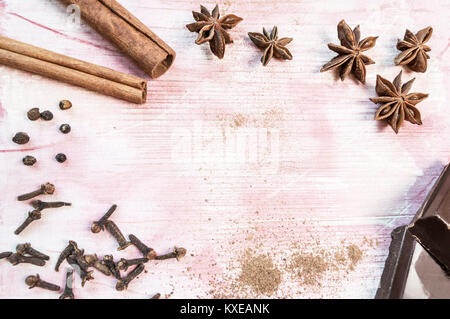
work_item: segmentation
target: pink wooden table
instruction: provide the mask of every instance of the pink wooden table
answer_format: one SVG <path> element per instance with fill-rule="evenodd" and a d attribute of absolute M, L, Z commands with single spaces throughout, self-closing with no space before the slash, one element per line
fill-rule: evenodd
<path fill-rule="evenodd" d="M 95 235 L 89 231 L 90 223 L 99 217 L 115 202 L 119 207 L 113 218 L 126 234 L 135 233 L 162 254 L 176 245 L 186 247 L 190 254 L 183 260 L 148 264 L 146 273 L 125 292 L 115 292 L 115 280 L 100 274 L 82 290 L 76 282 L 76 295 L 80 298 L 147 298 L 157 292 L 173 298 L 210 297 L 223 290 L 239 275 L 239 257 L 246 248 L 257 247 L 282 263 L 296 243 L 313 252 L 345 244 L 358 244 L 364 251 L 363 257 L 354 270 L 336 278 L 323 278 L 321 288 L 308 287 L 286 277 L 273 297 L 288 298 L 372 298 L 378 286 L 393 228 L 410 221 L 444 164 L 450 160 L 448 100 L 450 63 L 448 58 L 450 5 L 447 0 L 409 1 L 323 1 L 219 1 L 222 13 L 235 13 L 245 19 L 231 33 L 235 43 L 228 46 L 224 60 L 215 59 L 207 47 L 194 45 L 195 35 L 184 27 L 192 21 L 191 11 L 199 8 L 199 1 L 128 0 L 121 3 L 175 49 L 177 57 L 172 68 L 160 78 L 149 82 L 149 99 L 145 105 L 137 106 L 0 65 L 0 251 L 11 250 L 19 243 L 28 242 L 52 256 L 47 267 L 12 266 L 4 260 L 0 262 L 0 298 L 56 298 L 54 293 L 27 289 L 23 281 L 27 275 L 39 272 L 43 278 L 63 284 L 64 272 L 53 272 L 54 262 L 69 239 L 75 240 L 88 252 L 130 258 L 138 255 L 134 247 L 118 253 L 113 239 L 106 233 Z M 145 76 L 137 67 L 87 25 L 72 23 L 64 7 L 55 0 L 0 1 L 0 34 L 71 56 L 140 76 Z M 373 121 L 376 106 L 367 99 L 375 95 L 374 88 L 377 73 L 392 80 L 401 68 L 393 65 L 396 38 L 402 38 L 406 27 L 415 32 L 431 24 L 435 30 L 429 43 L 432 48 L 428 71 L 424 74 L 404 72 L 404 80 L 417 77 L 412 91 L 429 93 L 430 97 L 419 105 L 424 125 L 416 127 L 406 122 L 397 137 L 387 125 Z M 377 64 L 368 67 L 367 84 L 336 80 L 332 73 L 318 73 L 320 67 L 334 56 L 325 44 L 337 41 L 336 24 L 343 18 L 353 27 L 360 23 L 362 36 L 379 35 L 377 45 L 368 54 Z M 25 219 L 29 205 L 15 201 L 17 195 L 35 188 L 48 180 L 57 186 L 56 195 L 42 199 L 72 201 L 73 207 L 47 212 L 42 219 L 18 236 L 13 235 L 15 228 Z M 259 62 L 261 54 L 245 34 L 278 24 L 280 36 L 292 36 L 294 40 L 289 47 L 295 59 L 288 62 L 273 61 L 265 69 Z M 52 110 L 56 116 L 52 122 L 29 122 L 25 112 L 32 107 Z M 26 150 L 10 141 L 16 131 L 26 131 L 33 137 Z M 28 154 L 38 157 L 38 164 L 31 168 L 23 166 L 20 159 Z M 60 99 L 69 99 L 75 104 L 71 110 L 63 112 L 57 108 Z M 62 122 L 72 124 L 72 133 L 63 136 L 57 129 Z M 68 161 L 61 165 L 53 159 L 58 152 L 67 153 Z M 205 0 L 204 5 L 212 9 L 214 2 Z"/>

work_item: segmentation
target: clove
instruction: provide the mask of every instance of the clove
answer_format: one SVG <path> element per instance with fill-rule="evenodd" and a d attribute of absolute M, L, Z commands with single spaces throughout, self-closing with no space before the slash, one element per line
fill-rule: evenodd
<path fill-rule="evenodd" d="M 67 257 L 68 262 L 69 260 L 73 261 L 72 264 L 75 264 L 83 270 L 87 272 L 89 267 L 89 266 L 84 257 L 84 249 L 79 249 L 77 245 L 75 245 L 73 249 L 72 254 Z"/>
<path fill-rule="evenodd" d="M 26 243 L 24 244 L 18 244 L 16 247 L 16 252 L 22 255 L 27 254 L 31 255 L 31 256 L 39 258 L 45 260 L 49 260 L 50 258 L 49 256 L 42 253 L 33 248 L 32 248 L 30 243 Z"/>
<path fill-rule="evenodd" d="M 34 208 L 39 210 L 41 211 L 45 209 L 52 208 L 59 208 L 65 206 L 69 206 L 73 205 L 71 203 L 63 202 L 46 202 L 39 200 L 35 200 L 37 201 L 33 201 L 31 204 Z"/>
<path fill-rule="evenodd" d="M 150 260 L 146 258 L 142 258 L 132 259 L 127 260 L 123 258 L 117 263 L 117 268 L 120 270 L 127 271 L 130 266 L 132 266 L 145 263 L 149 261 Z"/>
<path fill-rule="evenodd" d="M 23 201 L 28 200 L 40 195 L 47 194 L 51 195 L 53 194 L 55 190 L 55 186 L 54 185 L 50 183 L 46 183 L 41 185 L 40 189 L 37 190 L 29 193 L 18 196 L 18 200 L 21 201 Z"/>
<path fill-rule="evenodd" d="M 173 251 L 173 252 L 164 255 L 156 256 L 155 259 L 158 260 L 164 260 L 174 258 L 176 258 L 178 262 L 180 259 L 186 255 L 187 251 L 185 248 L 181 248 L 175 247 Z"/>
<path fill-rule="evenodd" d="M 152 297 L 149 299 L 160 299 L 161 295 L 162 294 L 158 293 L 156 294 Z"/>
<path fill-rule="evenodd" d="M 77 244 L 77 243 L 73 241 L 69 241 L 69 245 L 63 250 L 58 258 L 57 262 L 55 266 L 55 271 L 59 272 L 59 268 L 63 261 L 67 259 L 67 257 L 73 253 L 75 249 L 78 249 Z"/>
<path fill-rule="evenodd" d="M 11 252 L 3 252 L 1 253 L 0 254 L 0 259 L 2 259 L 10 257 L 13 253 Z"/>
<path fill-rule="evenodd" d="M 112 255 L 105 255 L 100 263 L 106 266 L 110 271 L 113 276 L 117 279 L 120 280 L 122 279 L 119 271 L 116 267 L 116 264 L 114 263 L 114 259 Z"/>
<path fill-rule="evenodd" d="M 155 259 L 156 255 L 156 252 L 151 248 L 147 246 L 134 235 L 132 234 L 128 236 L 132 244 L 142 253 L 144 257 L 150 260 L 151 260 Z"/>
<path fill-rule="evenodd" d="M 91 231 L 94 233 L 99 233 L 99 232 L 104 230 L 104 225 L 105 223 L 112 214 L 113 214 L 117 207 L 115 204 L 111 206 L 111 207 L 101 219 L 97 221 L 93 222 L 92 226 L 91 227 Z"/>
<path fill-rule="evenodd" d="M 140 274 L 142 273 L 145 267 L 143 264 L 138 264 L 130 273 L 129 272 L 125 278 L 119 280 L 116 285 L 116 290 L 121 291 L 122 291 L 128 288 L 129 283 L 133 280 Z"/>
<path fill-rule="evenodd" d="M 107 266 L 101 263 L 97 255 L 95 254 L 91 254 L 93 255 L 85 255 L 84 258 L 89 267 L 93 267 L 103 273 L 104 275 L 109 276 L 111 275 L 111 272 Z"/>
<path fill-rule="evenodd" d="M 67 259 L 68 263 L 77 271 L 79 272 L 80 277 L 82 281 L 81 285 L 84 287 L 85 283 L 90 280 L 91 280 L 95 279 L 92 276 L 93 271 L 87 271 L 89 270 L 83 266 L 85 265 L 80 265 L 77 261 L 77 260 L 76 256 L 72 254 L 73 255 L 68 256 Z"/>
<path fill-rule="evenodd" d="M 34 210 L 30 212 L 29 211 L 28 216 L 24 222 L 18 227 L 14 233 L 17 235 L 18 235 L 28 226 L 34 221 L 41 219 L 41 212 L 38 210 Z"/>
<path fill-rule="evenodd" d="M 62 295 L 58 298 L 61 299 L 76 299 L 74 298 L 73 289 L 73 269 L 69 269 L 71 270 L 67 270 L 66 277 L 66 281 L 65 288 Z"/>
<path fill-rule="evenodd" d="M 25 283 L 29 286 L 29 289 L 31 289 L 35 287 L 37 287 L 48 290 L 53 291 L 59 291 L 62 289 L 58 286 L 41 280 L 39 274 L 35 275 L 37 276 L 29 276 L 25 279 Z"/>
<path fill-rule="evenodd" d="M 118 249 L 116 250 L 123 250 L 128 247 L 132 243 L 127 241 L 118 227 L 113 221 L 109 220 L 105 222 L 105 226 L 109 233 L 115 238 L 119 245 Z"/>
<path fill-rule="evenodd" d="M 41 258 L 35 257 L 24 256 L 18 253 L 13 253 L 15 254 L 12 254 L 7 258 L 10 263 L 14 266 L 19 265 L 17 264 L 25 263 L 32 264 L 37 266 L 41 266 L 41 267 L 45 265 L 45 261 Z"/>

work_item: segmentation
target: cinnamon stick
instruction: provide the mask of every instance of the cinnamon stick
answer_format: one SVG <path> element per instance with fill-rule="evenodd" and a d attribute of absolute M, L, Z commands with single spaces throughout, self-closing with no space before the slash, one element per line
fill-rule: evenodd
<path fill-rule="evenodd" d="M 81 16 L 89 25 L 137 62 L 138 65 L 152 78 L 156 78 L 166 72 L 172 64 L 175 57 L 175 51 L 171 48 L 140 21 L 127 10 L 114 0 L 59 0 L 66 5 L 77 5 L 80 9 Z"/>
<path fill-rule="evenodd" d="M 139 104 L 145 103 L 147 94 L 147 85 L 145 80 L 134 76 L 125 74 L 111 69 L 76 59 L 24 43 L 5 37 L 0 36 L 0 64 L 48 77 L 60 81 L 78 86 L 107 95 L 131 102 Z"/>

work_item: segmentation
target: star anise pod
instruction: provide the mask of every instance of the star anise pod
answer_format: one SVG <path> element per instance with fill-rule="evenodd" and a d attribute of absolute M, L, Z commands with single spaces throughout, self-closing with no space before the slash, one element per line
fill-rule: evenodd
<path fill-rule="evenodd" d="M 430 57 L 426 52 L 431 51 L 431 48 L 425 44 L 431 37 L 433 31 L 432 27 L 428 27 L 419 31 L 414 35 L 410 30 L 406 30 L 403 40 L 398 39 L 397 45 L 397 49 L 403 51 L 396 57 L 394 61 L 396 65 L 407 65 L 411 70 L 424 73 L 427 69 L 427 61 Z"/>
<path fill-rule="evenodd" d="M 284 38 L 278 39 L 278 30 L 276 26 L 274 26 L 270 34 L 263 27 L 263 34 L 260 33 L 250 32 L 248 34 L 253 43 L 259 48 L 264 49 L 264 53 L 261 59 L 262 64 L 265 66 L 267 65 L 273 56 L 279 59 L 283 59 L 292 60 L 292 54 L 285 46 L 290 43 L 294 39 L 290 38 Z"/>
<path fill-rule="evenodd" d="M 392 83 L 377 74 L 376 91 L 379 97 L 370 99 L 373 103 L 382 104 L 378 109 L 375 115 L 375 120 L 386 120 L 397 134 L 404 120 L 406 120 L 414 124 L 420 125 L 422 124 L 420 112 L 415 106 L 429 96 L 428 94 L 418 93 L 408 93 L 415 79 L 413 79 L 402 85 L 402 72 L 401 70 Z"/>
<path fill-rule="evenodd" d="M 220 59 L 224 58 L 225 48 L 225 44 L 233 43 L 233 41 L 226 30 L 231 29 L 244 19 L 232 14 L 225 15 L 220 19 L 219 8 L 217 4 L 211 14 L 204 6 L 200 5 L 201 12 L 197 12 L 193 11 L 193 16 L 196 22 L 186 25 L 186 26 L 190 31 L 199 33 L 198 37 L 195 43 L 199 45 L 209 41 L 211 52 Z"/>
<path fill-rule="evenodd" d="M 337 45 L 332 43 L 328 44 L 329 49 L 339 54 L 321 68 L 320 72 L 322 72 L 334 69 L 339 69 L 340 77 L 342 82 L 349 73 L 353 73 L 354 75 L 360 82 L 365 83 L 366 75 L 366 70 L 365 65 L 373 64 L 376 62 L 361 53 L 374 47 L 378 37 L 368 37 L 360 41 L 360 32 L 359 25 L 352 31 L 343 19 L 337 26 L 338 35 L 341 45 Z"/>

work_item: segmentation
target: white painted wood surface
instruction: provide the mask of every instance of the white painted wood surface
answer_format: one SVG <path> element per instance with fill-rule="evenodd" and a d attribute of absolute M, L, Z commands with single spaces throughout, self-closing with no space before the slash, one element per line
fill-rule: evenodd
<path fill-rule="evenodd" d="M 119 207 L 113 218 L 125 234 L 134 233 L 162 254 L 176 245 L 186 247 L 190 253 L 184 260 L 148 264 L 147 272 L 123 294 L 114 290 L 115 281 L 100 274 L 82 290 L 76 282 L 77 298 L 147 298 L 157 292 L 172 298 L 211 297 L 210 290 L 219 290 L 239 269 L 233 269 L 242 250 L 261 244 L 280 261 L 295 243 L 307 244 L 312 250 L 340 245 L 342 240 L 364 246 L 363 260 L 342 280 L 323 280 L 321 289 L 304 288 L 299 282 L 283 283 L 273 297 L 296 298 L 373 298 L 380 278 L 393 227 L 409 222 L 450 156 L 448 103 L 449 81 L 449 2 L 444 0 L 416 1 L 332 1 L 219 1 L 222 13 L 235 13 L 245 20 L 230 32 L 235 44 L 228 45 L 224 60 L 219 60 L 210 54 L 208 47 L 194 45 L 195 35 L 184 27 L 192 21 L 191 11 L 200 8 L 197 1 L 127 0 L 122 3 L 178 52 L 173 68 L 160 78 L 149 82 L 149 100 L 144 106 L 138 106 L 16 70 L 0 67 L 0 250 L 13 250 L 19 242 L 28 242 L 52 256 L 46 268 L 15 266 L 0 260 L 0 298 L 56 298 L 55 293 L 25 289 L 24 277 L 39 272 L 44 279 L 62 284 L 65 274 L 52 271 L 56 258 L 69 239 L 75 240 L 88 252 L 130 258 L 138 255 L 134 248 L 115 253 L 116 242 L 106 233 L 95 235 L 89 231 L 91 222 L 99 217 L 115 202 Z M 64 54 L 140 76 L 146 76 L 137 66 L 88 26 L 70 21 L 66 9 L 55 0 L 0 1 L 0 34 Z M 401 68 L 393 65 L 396 39 L 402 38 L 406 27 L 414 32 L 430 24 L 435 31 L 429 43 L 432 49 L 427 74 L 417 74 L 405 71 L 404 80 L 417 77 L 412 91 L 429 93 L 430 97 L 419 105 L 424 125 L 416 127 L 406 122 L 397 137 L 390 128 L 373 120 L 376 106 L 367 99 L 374 96 L 376 73 L 392 80 Z M 337 41 L 336 25 L 343 17 L 351 27 L 360 24 L 363 37 L 378 35 L 377 45 L 367 53 L 377 63 L 367 67 L 367 85 L 359 85 L 350 79 L 342 82 L 331 73 L 318 73 L 320 67 L 334 56 L 325 44 Z M 12 235 L 15 229 L 25 218 L 30 206 L 16 201 L 17 195 L 35 188 L 48 180 L 57 186 L 56 194 L 42 199 L 72 201 L 74 207 L 45 212 L 43 218 L 18 236 Z M 278 24 L 280 35 L 295 38 L 289 47 L 295 59 L 287 62 L 273 61 L 265 68 L 258 62 L 262 53 L 254 46 L 245 34 Z M 52 122 L 29 122 L 25 112 L 32 107 L 51 110 L 56 115 Z M 233 145 L 235 139 L 248 135 L 256 140 L 249 141 L 249 157 L 242 159 Z M 17 131 L 27 131 L 32 138 L 25 150 L 10 140 Z M 21 158 L 29 154 L 38 158 L 38 164 L 30 168 L 22 165 Z M 64 113 L 57 108 L 60 99 L 70 99 L 75 106 Z M 68 122 L 74 130 L 68 135 L 59 134 L 58 126 Z M 53 159 L 58 152 L 67 153 L 68 161 L 61 165 Z M 365 239 L 379 244 L 367 248 L 362 244 Z M 212 9 L 214 1 L 204 1 L 204 5 Z"/>

